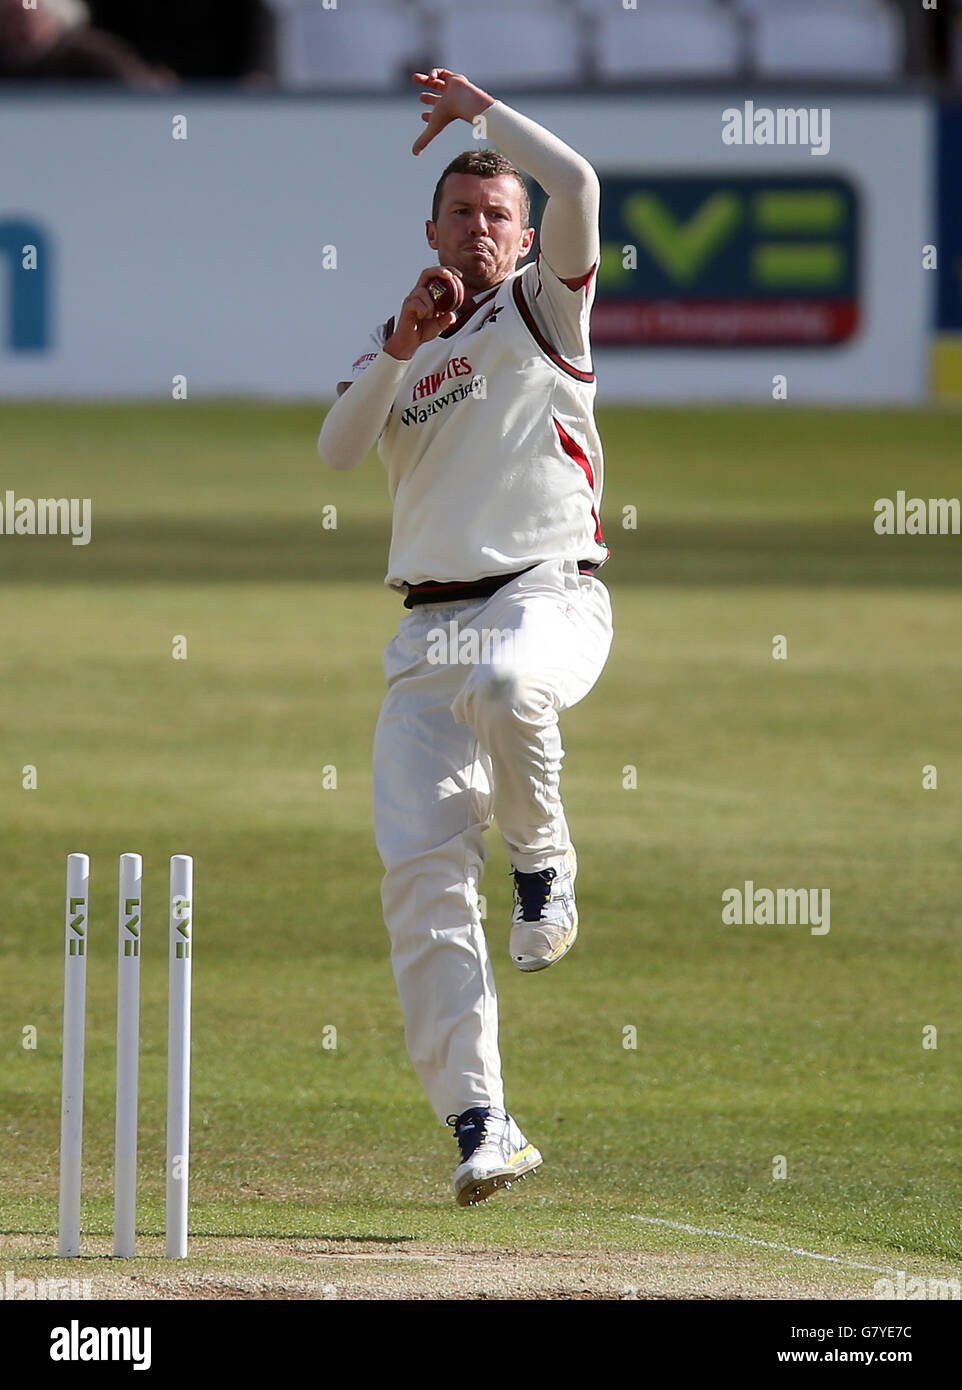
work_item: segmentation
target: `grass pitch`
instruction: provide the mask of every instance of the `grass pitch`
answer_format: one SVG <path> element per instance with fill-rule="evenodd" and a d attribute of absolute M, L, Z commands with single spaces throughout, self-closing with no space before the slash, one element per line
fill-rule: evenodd
<path fill-rule="evenodd" d="M 93 542 L 0 536 L 0 829 L 5 917 L 0 943 L 0 1276 L 87 1278 L 99 1297 L 867 1297 L 884 1269 L 962 1279 L 958 836 L 962 813 L 959 719 L 961 538 L 875 536 L 876 497 L 959 495 L 959 419 L 915 412 L 601 411 L 615 649 L 597 689 L 564 717 L 566 808 L 579 851 L 580 942 L 557 970 L 523 977 L 508 962 L 509 866 L 495 828 L 484 892 L 500 996 L 507 1103 L 546 1158 L 541 1175 L 476 1210 L 458 1210 L 448 1189 L 457 1146 L 437 1125 L 407 1060 L 380 907 L 370 810 L 370 743 L 384 685 L 379 660 L 402 609 L 382 584 L 391 516 L 382 467 L 373 457 L 352 475 L 330 474 L 313 454 L 321 409 L 227 403 L 154 407 L 0 407 L 4 487 L 19 496 L 90 496 Z M 196 858 L 191 1256 L 184 1266 L 163 1260 L 167 857 L 178 851 Z M 131 849 L 145 858 L 139 1251 L 136 1261 L 111 1262 L 117 854 Z M 92 855 L 84 1210 L 88 1257 L 63 1263 L 56 1256 L 64 857 L 77 849 Z M 759 887 L 830 888 L 831 928 L 723 925 L 721 893 L 749 878 Z M 788 660 L 772 660 L 774 635 L 788 638 Z M 37 767 L 37 790 L 21 788 L 24 767 Z M 937 789 L 923 789 L 924 766 L 937 767 Z"/>

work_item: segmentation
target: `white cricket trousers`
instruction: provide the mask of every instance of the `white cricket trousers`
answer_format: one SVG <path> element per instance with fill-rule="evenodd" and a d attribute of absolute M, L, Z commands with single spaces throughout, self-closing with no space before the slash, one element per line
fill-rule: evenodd
<path fill-rule="evenodd" d="M 487 854 L 484 832 L 496 818 L 514 868 L 530 873 L 562 863 L 570 841 L 559 790 L 563 751 L 557 716 L 589 693 L 603 670 L 613 641 L 608 588 L 595 576 L 579 574 L 576 560 L 542 562 L 485 599 L 416 606 L 401 622 L 382 659 L 388 688 L 375 731 L 373 782 L 375 838 L 384 867 L 382 902 L 410 1057 L 439 1121 L 477 1105 L 505 1109 L 498 1039 L 498 1004 L 479 904 L 480 886 Z M 510 921 L 491 924 L 507 958 Z"/>

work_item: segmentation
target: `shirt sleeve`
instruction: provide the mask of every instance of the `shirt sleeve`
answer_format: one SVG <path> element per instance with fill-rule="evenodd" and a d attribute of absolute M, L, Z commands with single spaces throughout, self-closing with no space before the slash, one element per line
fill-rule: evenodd
<path fill-rule="evenodd" d="M 359 354 L 355 359 L 349 373 L 336 383 L 337 396 L 342 395 L 350 386 L 376 358 L 393 331 L 394 318 L 377 326 L 369 335 Z"/>
<path fill-rule="evenodd" d="M 360 368 L 358 377 L 354 381 L 344 383 L 345 389 L 327 410 L 317 441 L 317 452 L 327 465 L 337 470 L 351 470 L 359 464 L 380 437 L 390 416 L 398 389 L 410 365 L 409 361 L 395 358 L 383 350 L 374 355 L 374 360 Z"/>
<path fill-rule="evenodd" d="M 561 357 L 581 371 L 591 371 L 590 317 L 595 295 L 598 260 L 592 267 L 578 288 L 572 289 L 555 272 L 543 254 L 539 252 L 535 263 L 528 266 L 522 276 L 522 291 L 537 325 L 550 344 Z"/>

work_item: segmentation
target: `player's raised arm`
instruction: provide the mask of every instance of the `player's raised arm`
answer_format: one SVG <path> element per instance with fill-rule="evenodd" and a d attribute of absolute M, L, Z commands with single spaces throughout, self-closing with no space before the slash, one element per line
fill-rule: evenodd
<path fill-rule="evenodd" d="M 465 76 L 442 69 L 433 69 L 430 74 L 414 74 L 414 81 L 423 88 L 421 101 L 432 109 L 421 117 L 428 125 L 412 149 L 416 155 L 451 121 L 460 118 L 471 122 L 483 113 L 489 138 L 512 162 L 535 178 L 549 196 L 542 221 L 540 243 L 543 256 L 561 279 L 582 283 L 597 262 L 600 254 L 599 220 L 600 184 L 589 162 L 545 128 L 471 84 Z"/>

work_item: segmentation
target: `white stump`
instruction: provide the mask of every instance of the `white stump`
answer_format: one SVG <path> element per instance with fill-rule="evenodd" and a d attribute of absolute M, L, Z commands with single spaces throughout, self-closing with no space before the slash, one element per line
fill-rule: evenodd
<path fill-rule="evenodd" d="M 170 861 L 168 1089 L 166 1204 L 166 1253 L 168 1257 L 186 1258 L 188 1245 L 190 1062 L 192 920 L 192 857 L 176 854 Z"/>

